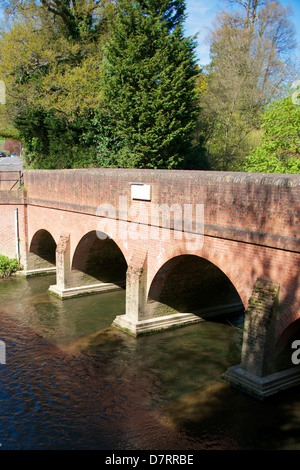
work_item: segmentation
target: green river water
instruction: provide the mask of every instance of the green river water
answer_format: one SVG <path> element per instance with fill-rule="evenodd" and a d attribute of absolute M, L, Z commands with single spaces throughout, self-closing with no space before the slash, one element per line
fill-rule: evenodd
<path fill-rule="evenodd" d="M 125 292 L 122 291 L 61 301 L 48 293 L 48 287 L 56 282 L 54 275 L 29 279 L 17 278 L 0 281 L 0 338 L 6 345 L 6 364 L 0 364 L 0 399 L 1 403 L 0 430 L 0 449 L 5 450 L 215 450 L 300 449 L 300 396 L 298 387 L 261 402 L 230 387 L 222 381 L 221 375 L 229 366 L 239 362 L 239 331 L 228 317 L 221 322 L 209 321 L 136 339 L 112 327 L 112 320 L 125 311 Z"/>

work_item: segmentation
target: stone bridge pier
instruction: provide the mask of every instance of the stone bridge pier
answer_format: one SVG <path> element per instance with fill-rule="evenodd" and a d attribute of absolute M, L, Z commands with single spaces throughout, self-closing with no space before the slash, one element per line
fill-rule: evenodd
<path fill-rule="evenodd" d="M 79 170 L 24 170 L 24 189 L 17 191 L 0 191 L 0 253 L 13 257 L 17 247 L 24 268 L 23 275 L 56 273 L 55 283 L 49 287 L 50 292 L 62 299 L 120 289 L 126 289 L 125 315 L 116 315 L 113 326 L 136 337 L 208 320 L 226 314 L 245 313 L 242 350 L 240 364 L 233 365 L 222 375 L 225 381 L 261 399 L 289 387 L 300 384 L 300 366 L 292 360 L 294 340 L 300 340 L 300 249 L 299 226 L 300 175 L 283 175 L 187 171 L 107 169 L 83 169 Z M 15 210 L 18 210 L 18 228 L 15 224 Z"/>

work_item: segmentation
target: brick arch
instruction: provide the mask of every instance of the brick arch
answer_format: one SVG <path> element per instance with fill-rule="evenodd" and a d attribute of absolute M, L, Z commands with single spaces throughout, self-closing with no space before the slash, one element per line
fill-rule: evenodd
<path fill-rule="evenodd" d="M 43 233 L 48 234 L 54 241 L 56 245 L 57 243 L 56 237 L 53 232 L 43 226 L 43 227 L 38 229 L 34 232 L 32 236 L 29 244 L 30 248 Z"/>
<path fill-rule="evenodd" d="M 245 274 L 245 280 L 240 274 L 240 270 L 236 269 L 233 264 L 226 261 L 226 257 L 221 250 L 211 249 L 208 247 L 203 247 L 201 250 L 187 251 L 182 243 L 174 245 L 170 244 L 168 246 L 164 246 L 159 250 L 159 254 L 149 263 L 148 272 L 148 285 L 147 294 L 148 296 L 153 280 L 159 271 L 167 262 L 176 257 L 184 255 L 193 255 L 202 258 L 211 263 L 222 272 L 223 272 L 236 290 L 244 306 L 246 307 L 251 290 L 249 287 L 249 279 Z M 252 287 L 251 282 L 250 285 Z"/>
<path fill-rule="evenodd" d="M 85 222 L 75 225 L 76 221 L 72 219 L 71 222 L 71 226 L 73 229 L 71 231 L 71 258 L 73 258 L 75 252 L 78 245 L 82 239 L 87 233 L 95 231 L 95 232 L 104 234 L 107 237 L 113 240 L 118 247 L 122 253 L 128 265 L 130 261 L 132 254 L 131 246 L 128 246 L 127 240 L 122 238 L 122 231 L 124 228 L 120 226 L 120 222 L 116 220 L 105 219 L 100 219 L 100 223 L 95 217 L 83 221 Z M 125 228 L 127 225 L 125 222 Z"/>
<path fill-rule="evenodd" d="M 74 251 L 71 264 L 72 270 L 80 271 L 103 282 L 112 282 L 122 280 L 121 278 L 125 278 L 127 267 L 127 261 L 119 245 L 112 238 L 108 237 L 106 233 L 101 232 L 101 234 L 95 230 L 91 230 L 81 237 Z M 118 276 L 122 276 L 119 280 Z"/>
<path fill-rule="evenodd" d="M 38 229 L 32 237 L 30 244 L 29 252 L 45 260 L 45 262 L 55 265 L 55 252 L 57 244 L 52 234 L 48 230 L 44 229 Z"/>
<path fill-rule="evenodd" d="M 149 312 L 156 317 L 178 312 L 182 313 L 187 312 L 195 312 L 204 313 L 213 312 L 222 313 L 222 311 L 242 311 L 244 308 L 242 301 L 237 291 L 231 281 L 222 270 L 219 269 L 215 264 L 196 254 L 186 253 L 171 258 L 162 265 L 154 277 L 149 287 L 147 299 Z"/>
<path fill-rule="evenodd" d="M 295 293 L 286 293 L 286 295 L 280 293 L 280 303 L 281 305 L 280 310 L 280 314 L 278 322 L 277 331 L 277 343 L 281 341 L 282 337 L 286 337 L 292 326 L 300 320 L 300 299 L 295 299 Z M 281 287 L 281 291 L 283 290 Z M 300 340 L 300 333 L 299 338 Z"/>

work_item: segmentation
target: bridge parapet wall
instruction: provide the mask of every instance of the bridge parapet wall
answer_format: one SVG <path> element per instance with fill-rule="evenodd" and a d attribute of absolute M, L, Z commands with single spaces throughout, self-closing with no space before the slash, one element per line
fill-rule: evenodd
<path fill-rule="evenodd" d="M 186 203 L 193 206 L 192 214 L 195 219 L 195 208 L 196 204 L 204 204 L 205 235 L 229 239 L 300 252 L 299 226 L 300 216 L 300 175 L 285 175 L 192 171 L 113 169 L 77 169 L 73 170 L 31 170 L 23 172 L 28 204 L 41 204 L 45 206 L 78 211 L 94 215 L 100 205 L 108 204 L 116 208 L 117 218 L 123 218 L 124 214 L 120 210 L 120 197 L 125 198 L 127 205 L 133 207 L 135 216 L 139 212 L 139 220 L 144 216 L 145 223 L 149 223 L 150 209 L 154 205 L 179 205 L 183 208 Z M 151 186 L 151 201 L 131 200 L 131 183 L 143 183 Z M 125 215 L 130 220 L 130 212 Z"/>

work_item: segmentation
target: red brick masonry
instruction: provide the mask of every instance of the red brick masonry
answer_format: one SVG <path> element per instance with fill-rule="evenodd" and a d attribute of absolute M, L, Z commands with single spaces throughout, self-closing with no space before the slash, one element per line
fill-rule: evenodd
<path fill-rule="evenodd" d="M 0 191 L 0 253 L 15 257 L 15 208 L 18 208 L 20 247 L 21 259 L 25 264 L 33 238 L 38 231 L 42 229 L 50 233 L 57 244 L 64 233 L 70 234 L 70 251 L 71 263 L 80 240 L 88 233 L 100 228 L 114 239 L 125 257 L 130 272 L 136 273 L 143 268 L 146 273 L 146 296 L 149 291 L 153 280 L 162 266 L 176 256 L 188 254 L 196 255 L 209 261 L 219 268 L 230 279 L 246 308 L 251 295 L 254 283 L 259 276 L 280 284 L 280 314 L 277 330 L 278 336 L 294 321 L 300 317 L 300 282 L 299 278 L 300 252 L 299 221 L 300 175 L 284 175 L 190 171 L 113 169 L 76 169 L 72 170 L 24 170 L 24 189 L 20 191 Z M 173 228 L 177 220 L 170 220 L 171 235 L 169 240 L 163 240 L 161 235 L 155 239 L 139 236 L 152 220 L 148 217 L 154 205 L 191 205 L 194 223 L 197 205 L 204 205 L 204 238 L 191 249 L 187 249 L 188 238 L 184 233 L 180 240 Z M 143 183 L 151 186 L 151 201 L 131 200 L 131 183 Z M 110 204 L 109 208 L 115 208 L 116 220 L 112 218 L 113 212 L 108 213 L 110 218 L 105 219 L 99 217 L 99 205 Z M 125 212 L 120 204 L 120 195 L 130 211 Z M 124 231 L 135 230 L 134 234 L 124 239 Z M 196 237 L 194 224 L 191 237 Z M 158 226 L 163 222 L 159 219 Z"/>

